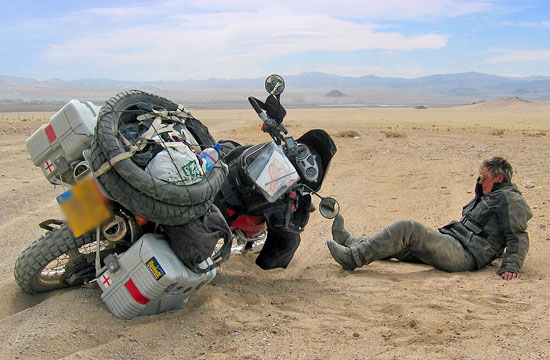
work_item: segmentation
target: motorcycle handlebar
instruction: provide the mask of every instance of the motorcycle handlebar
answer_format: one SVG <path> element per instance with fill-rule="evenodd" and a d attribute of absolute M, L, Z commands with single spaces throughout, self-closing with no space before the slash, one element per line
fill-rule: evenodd
<path fill-rule="evenodd" d="M 263 131 L 269 133 L 274 140 L 275 140 L 277 144 L 280 144 L 284 137 L 279 133 L 282 131 L 287 135 L 287 130 L 282 124 L 278 124 L 266 114 L 258 104 L 258 100 L 253 97 L 247 97 L 250 103 L 261 119 L 265 123 L 266 129 L 262 128 Z"/>
<path fill-rule="evenodd" d="M 251 105 L 259 115 L 264 112 L 263 111 L 259 105 L 257 101 L 254 97 L 248 97 L 248 99 Z"/>
<path fill-rule="evenodd" d="M 248 100 L 263 122 L 267 124 L 269 127 L 273 127 L 273 122 L 262 109 L 259 105 L 257 100 L 253 97 L 248 97 Z"/>

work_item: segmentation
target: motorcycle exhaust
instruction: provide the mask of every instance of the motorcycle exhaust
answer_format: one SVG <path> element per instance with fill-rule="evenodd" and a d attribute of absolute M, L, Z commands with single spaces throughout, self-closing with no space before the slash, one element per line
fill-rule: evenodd
<path fill-rule="evenodd" d="M 127 235 L 128 227 L 125 219 L 119 215 L 115 215 L 113 220 L 107 224 L 103 228 L 103 235 L 105 239 L 111 242 L 117 242 L 121 240 Z"/>
<path fill-rule="evenodd" d="M 73 174 L 75 181 L 78 181 L 89 174 L 91 170 L 87 162 L 85 161 L 81 161 L 74 167 Z"/>

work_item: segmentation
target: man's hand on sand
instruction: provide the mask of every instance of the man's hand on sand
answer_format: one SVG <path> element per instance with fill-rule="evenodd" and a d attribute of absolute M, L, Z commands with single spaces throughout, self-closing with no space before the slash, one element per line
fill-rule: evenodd
<path fill-rule="evenodd" d="M 506 272 L 501 274 L 502 279 L 507 280 L 511 280 L 516 279 L 520 277 L 520 274 L 518 273 Z"/>

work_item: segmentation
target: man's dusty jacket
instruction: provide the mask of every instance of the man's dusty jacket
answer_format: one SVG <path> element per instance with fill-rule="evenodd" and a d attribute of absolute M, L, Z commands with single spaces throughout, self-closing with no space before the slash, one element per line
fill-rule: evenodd
<path fill-rule="evenodd" d="M 529 239 L 526 230 L 528 221 L 532 216 L 531 210 L 520 192 L 515 185 L 505 182 L 493 184 L 493 190 L 488 194 L 477 197 L 464 206 L 461 220 L 457 222 L 452 222 L 439 230 L 458 239 L 473 256 L 479 269 L 494 260 L 506 247 L 501 267 L 497 273 L 501 274 L 507 272 L 520 273 L 523 264 L 529 247 Z"/>

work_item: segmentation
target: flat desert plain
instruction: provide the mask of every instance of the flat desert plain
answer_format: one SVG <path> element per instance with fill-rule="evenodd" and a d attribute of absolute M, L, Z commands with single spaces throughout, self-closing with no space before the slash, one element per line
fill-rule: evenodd
<path fill-rule="evenodd" d="M 508 158 L 515 167 L 515 181 L 532 208 L 533 216 L 529 223 L 530 249 L 520 280 L 506 282 L 495 274 L 499 267 L 498 260 L 480 272 L 448 273 L 423 265 L 380 260 L 352 272 L 342 270 L 332 259 L 324 242 L 331 238 L 331 221 L 313 212 L 297 252 L 287 269 L 263 271 L 254 264 L 256 252 L 232 255 L 212 283 L 199 291 L 182 309 L 127 321 L 115 319 L 103 303 L 96 283 L 29 297 L 18 288 L 12 275 L 17 256 L 42 233 L 37 224 L 44 219 L 61 216 L 54 197 L 64 189 L 49 185 L 26 151 L 25 139 L 44 122 L 3 120 L 0 124 L 0 197 L 1 235 L 0 290 L 3 298 L 0 307 L 0 359 L 43 359 L 327 359 L 550 359 L 549 299 L 550 249 L 550 102 L 528 103 L 497 101 L 461 107 L 433 109 L 289 109 L 285 123 L 296 138 L 311 128 L 322 128 L 332 135 L 338 148 L 321 192 L 338 199 L 349 231 L 354 235 L 369 235 L 402 218 L 412 218 L 436 228 L 460 217 L 462 206 L 472 198 L 480 161 L 497 154 Z M 242 143 L 256 143 L 270 139 L 259 130 L 260 122 L 252 110 L 191 111 L 208 126 L 216 139 L 232 139 Z M 356 137 L 345 136 L 355 131 Z"/>

